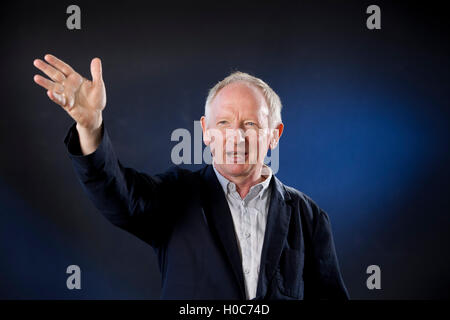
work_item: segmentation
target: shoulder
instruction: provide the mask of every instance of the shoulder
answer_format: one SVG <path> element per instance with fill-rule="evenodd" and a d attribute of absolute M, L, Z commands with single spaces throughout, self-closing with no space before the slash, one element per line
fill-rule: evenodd
<path fill-rule="evenodd" d="M 177 181 L 181 181 L 189 177 L 194 175 L 194 172 L 176 165 L 173 165 L 163 172 L 155 175 L 155 178 L 159 179 L 163 181 L 169 181 L 173 182 Z"/>
<path fill-rule="evenodd" d="M 303 207 L 307 207 L 309 212 L 310 211 L 316 212 L 321 211 L 321 209 L 317 203 L 309 196 L 303 192 L 295 188 L 282 183 L 282 185 L 285 191 L 285 197 L 295 204 L 301 205 Z"/>
<path fill-rule="evenodd" d="M 165 184 L 168 184 L 175 187 L 183 188 L 183 192 L 187 192 L 187 190 L 196 191 L 194 190 L 199 190 L 200 185 L 205 178 L 205 172 L 208 171 L 208 165 L 205 166 L 197 170 L 191 170 L 181 167 L 177 165 L 173 165 L 165 171 L 156 175 L 154 177 Z"/>
<path fill-rule="evenodd" d="M 281 183 L 285 191 L 285 197 L 289 199 L 289 203 L 293 206 L 294 210 L 298 212 L 301 216 L 302 220 L 310 226 L 311 230 L 315 230 L 319 225 L 325 224 L 329 224 L 329 216 L 310 196 L 299 190 L 290 186 Z"/>

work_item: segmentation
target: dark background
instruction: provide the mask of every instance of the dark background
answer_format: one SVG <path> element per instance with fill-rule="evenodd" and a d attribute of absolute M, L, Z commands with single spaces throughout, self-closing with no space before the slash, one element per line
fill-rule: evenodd
<path fill-rule="evenodd" d="M 159 272 L 153 250 L 135 237 L 111 225 L 89 202 L 76 179 L 62 141 L 72 121 L 62 109 L 47 98 L 45 91 L 33 82 L 33 75 L 39 73 L 32 62 L 50 52 L 70 64 L 79 72 L 90 79 L 89 65 L 93 56 L 102 58 L 108 100 L 104 118 L 118 155 L 124 164 L 149 173 L 160 173 L 172 165 L 170 155 L 173 145 L 169 135 L 177 128 L 186 128 L 193 132 L 193 122 L 202 115 L 208 89 L 235 69 L 248 72 L 267 81 L 282 99 L 285 131 L 280 144 L 280 169 L 277 175 L 283 182 L 308 194 L 329 214 L 344 279 L 352 299 L 426 299 L 449 298 L 449 153 L 449 33 L 448 14 L 439 2 L 383 1 L 341 1 L 254 2 L 190 3 L 167 2 L 163 5 L 146 2 L 16 1 L 2 5 L 1 15 L 0 218 L 0 299 L 158 299 L 160 289 Z M 81 30 L 71 31 L 66 28 L 66 9 L 72 3 L 81 7 Z M 372 4 L 380 5 L 382 30 L 366 29 L 366 7 Z M 80 265 L 82 290 L 66 289 L 66 267 L 72 264 Z M 366 269 L 371 263 L 381 267 L 381 290 L 368 290 Z"/>

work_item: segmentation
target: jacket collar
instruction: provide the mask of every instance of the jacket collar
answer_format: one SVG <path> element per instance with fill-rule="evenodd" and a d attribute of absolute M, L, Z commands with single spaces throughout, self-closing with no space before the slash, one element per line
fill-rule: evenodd
<path fill-rule="evenodd" d="M 246 299 L 244 278 L 243 274 L 241 257 L 239 251 L 231 213 L 221 185 L 218 180 L 212 165 L 208 165 L 202 169 L 200 173 L 204 178 L 205 183 L 203 191 L 203 202 L 206 218 L 213 234 L 217 239 L 225 253 L 230 264 L 239 287 L 242 300 Z M 260 299 L 264 297 L 267 292 L 268 285 L 273 276 L 283 248 L 288 229 L 291 212 L 290 207 L 287 203 L 291 198 L 284 185 L 273 175 L 270 181 L 272 190 L 261 258 L 260 270 L 256 295 L 256 299 Z"/>
<path fill-rule="evenodd" d="M 278 265 L 288 232 L 291 214 L 291 207 L 289 204 L 291 197 L 283 183 L 273 175 L 271 183 L 272 185 L 272 193 L 269 208 L 263 246 L 261 255 L 260 270 L 255 300 L 263 299 L 266 295 L 269 285 L 275 273 L 276 268 Z"/>

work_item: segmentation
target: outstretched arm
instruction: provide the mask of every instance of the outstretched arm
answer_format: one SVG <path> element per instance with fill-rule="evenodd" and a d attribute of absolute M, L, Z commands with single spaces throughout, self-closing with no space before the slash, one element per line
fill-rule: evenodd
<path fill-rule="evenodd" d="M 169 196 L 176 194 L 179 174 L 180 170 L 176 168 L 163 174 L 151 176 L 123 166 L 116 157 L 109 137 L 103 122 L 102 112 L 106 104 L 106 93 L 102 75 L 102 68 L 100 59 L 96 58 L 92 60 L 91 65 L 92 81 L 84 78 L 66 63 L 51 55 L 45 55 L 45 62 L 39 59 L 34 60 L 34 65 L 49 77 L 48 79 L 36 74 L 34 81 L 47 90 L 48 97 L 66 111 L 76 123 L 71 127 L 64 141 L 68 149 L 77 176 L 84 190 L 96 207 L 110 222 L 119 227 L 126 230 L 154 246 L 158 246 L 168 234 L 168 229 L 174 220 L 174 216 L 178 211 L 174 210 L 174 201 Z"/>

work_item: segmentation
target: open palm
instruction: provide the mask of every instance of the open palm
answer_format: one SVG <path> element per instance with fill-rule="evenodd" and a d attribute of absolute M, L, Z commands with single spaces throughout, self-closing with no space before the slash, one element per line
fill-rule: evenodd
<path fill-rule="evenodd" d="M 91 61 L 91 67 L 92 81 L 85 78 L 72 69 L 69 65 L 52 55 L 48 54 L 44 57 L 45 61 L 38 59 L 34 60 L 34 66 L 47 75 L 51 80 L 38 75 L 34 75 L 34 81 L 47 90 L 47 94 L 50 99 L 62 107 L 77 123 L 81 127 L 92 130 L 97 128 L 101 125 L 102 117 L 102 111 L 105 107 L 106 103 L 106 91 L 102 76 L 102 68 L 100 59 L 96 58 Z"/>

